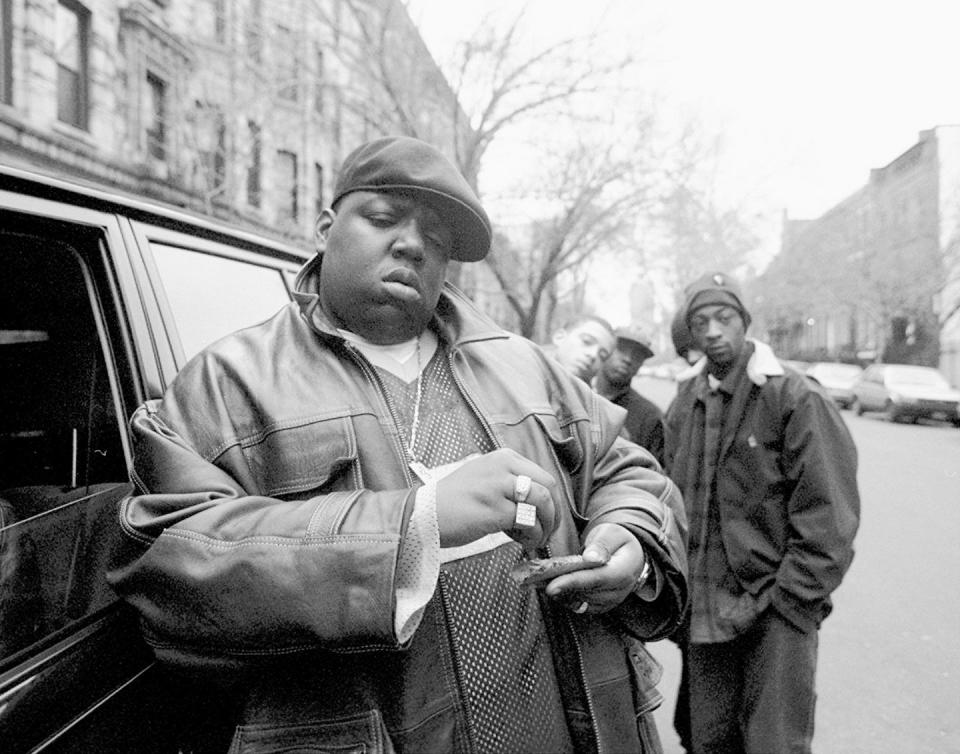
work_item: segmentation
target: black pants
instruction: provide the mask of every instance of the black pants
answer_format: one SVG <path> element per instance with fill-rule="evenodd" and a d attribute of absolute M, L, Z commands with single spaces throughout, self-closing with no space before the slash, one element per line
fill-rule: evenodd
<path fill-rule="evenodd" d="M 732 641 L 714 644 L 689 644 L 683 654 L 689 698 L 690 743 L 695 754 L 809 754 L 814 729 L 815 679 L 818 645 L 818 631 L 803 632 L 794 627 L 771 608 L 745 633 Z"/>

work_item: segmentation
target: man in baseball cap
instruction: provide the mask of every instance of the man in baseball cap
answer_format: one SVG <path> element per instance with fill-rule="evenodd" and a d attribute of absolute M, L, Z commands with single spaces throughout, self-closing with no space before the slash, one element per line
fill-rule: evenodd
<path fill-rule="evenodd" d="M 450 260 L 478 261 L 490 251 L 490 223 L 476 195 L 439 149 L 413 138 L 391 137 L 360 146 L 343 162 L 332 205 L 316 221 L 317 255 L 300 271 L 294 301 L 269 320 L 222 339 L 186 365 L 161 400 L 135 413 L 137 493 L 124 503 L 126 555 L 110 575 L 116 589 L 138 607 L 161 660 L 210 670 L 212 681 L 228 682 L 242 700 L 229 727 L 240 750 L 573 752 L 593 750 L 651 752 L 655 690 L 635 678 L 652 675 L 640 640 L 666 636 L 680 622 L 686 598 L 682 500 L 649 455 L 620 438 L 622 414 L 533 343 L 497 326 L 444 279 Z M 537 588 L 511 576 L 513 569 L 547 556 L 575 556 L 573 573 L 531 567 L 544 578 Z"/>
<path fill-rule="evenodd" d="M 595 381 L 596 388 L 601 395 L 627 410 L 625 428 L 629 439 L 650 451 L 662 465 L 664 436 L 663 413 L 658 406 L 638 393 L 631 384 L 639 369 L 647 359 L 654 355 L 651 345 L 652 341 L 644 330 L 636 326 L 628 326 L 615 330 L 615 346 L 612 353 L 601 366 Z"/>

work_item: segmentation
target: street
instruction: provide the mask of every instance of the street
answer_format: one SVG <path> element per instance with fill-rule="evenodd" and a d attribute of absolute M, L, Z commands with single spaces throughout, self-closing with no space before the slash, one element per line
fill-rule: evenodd
<path fill-rule="evenodd" d="M 814 751 L 818 754 L 940 754 L 960 751 L 960 590 L 956 577 L 960 569 L 960 430 L 946 424 L 891 424 L 878 415 L 859 416 L 843 411 L 859 451 L 859 476 L 862 511 L 853 565 L 834 597 L 834 611 L 821 628 Z M 667 700 L 656 715 L 666 754 L 682 753 L 672 727 L 673 705 L 679 671 L 678 653 L 669 641 L 655 643 L 650 648 L 665 666 L 660 688 Z M 638 390 L 663 406 L 669 401 L 673 386 L 664 380 L 641 378 L 634 383 Z"/>

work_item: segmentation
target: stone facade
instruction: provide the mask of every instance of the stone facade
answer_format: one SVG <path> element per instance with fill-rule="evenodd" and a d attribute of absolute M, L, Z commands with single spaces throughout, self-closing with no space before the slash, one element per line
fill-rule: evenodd
<path fill-rule="evenodd" d="M 400 0 L 2 0 L 4 98 L 0 106 L 0 160 L 8 164 L 75 177 L 187 207 L 309 244 L 317 211 L 328 200 L 342 157 L 361 141 L 384 134 L 407 133 L 430 141 L 451 155 L 455 146 L 454 130 L 465 122 L 455 98 Z"/>

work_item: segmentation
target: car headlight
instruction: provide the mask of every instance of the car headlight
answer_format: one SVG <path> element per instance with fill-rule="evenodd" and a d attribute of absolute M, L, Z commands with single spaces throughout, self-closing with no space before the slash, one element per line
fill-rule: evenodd
<path fill-rule="evenodd" d="M 894 403 L 903 404 L 913 404 L 917 402 L 917 399 L 897 392 L 890 392 L 890 398 Z"/>

